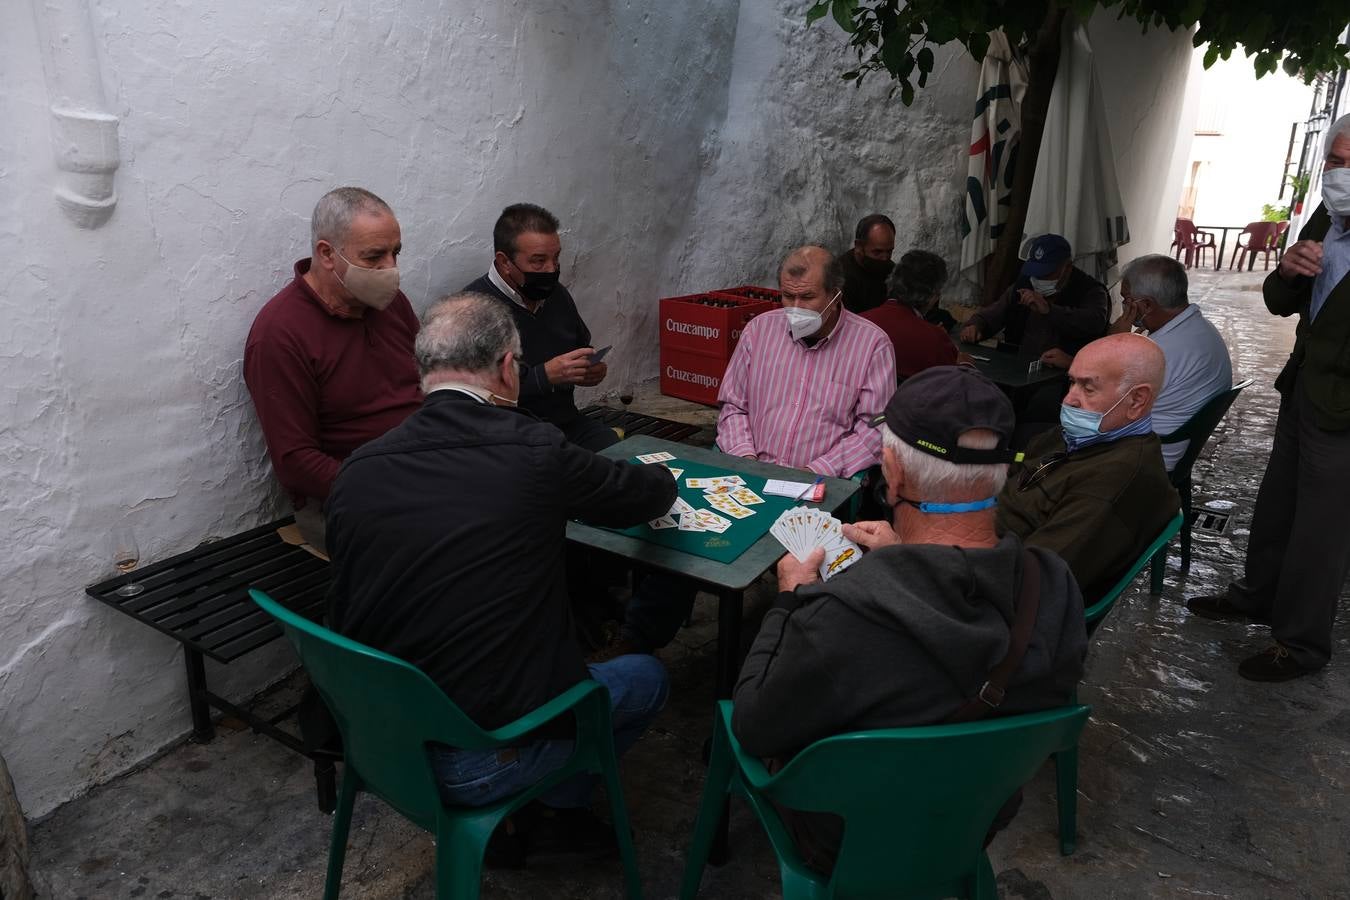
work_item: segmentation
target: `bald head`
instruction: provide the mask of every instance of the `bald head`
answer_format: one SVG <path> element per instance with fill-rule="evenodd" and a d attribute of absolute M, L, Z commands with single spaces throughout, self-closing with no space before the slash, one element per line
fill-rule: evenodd
<path fill-rule="evenodd" d="M 1066 405 L 1106 414 L 1102 421 L 1101 432 L 1110 431 L 1138 420 L 1149 414 L 1163 383 L 1165 372 L 1165 360 L 1162 350 L 1150 339 L 1141 335 L 1126 333 L 1107 336 L 1086 345 L 1074 358 L 1069 371 L 1070 389 L 1064 400 Z"/>
<path fill-rule="evenodd" d="M 834 255 L 824 247 L 817 245 L 805 245 L 791 251 L 784 259 L 781 265 L 779 274 L 780 284 L 786 281 L 815 284 L 819 289 L 819 293 L 832 295 L 842 289 L 844 281 L 843 272 Z"/>

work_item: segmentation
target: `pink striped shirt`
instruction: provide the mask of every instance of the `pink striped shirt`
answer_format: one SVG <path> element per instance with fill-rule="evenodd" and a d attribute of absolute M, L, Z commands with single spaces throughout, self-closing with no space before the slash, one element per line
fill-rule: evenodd
<path fill-rule="evenodd" d="M 718 447 L 732 455 L 755 455 L 759 460 L 837 477 L 848 477 L 880 462 L 881 434 L 867 422 L 882 411 L 896 388 L 894 351 L 886 334 L 872 323 L 844 309 L 832 333 L 812 347 L 791 338 L 784 311 L 774 310 L 755 317 L 746 327 L 728 365 L 719 393 Z"/>

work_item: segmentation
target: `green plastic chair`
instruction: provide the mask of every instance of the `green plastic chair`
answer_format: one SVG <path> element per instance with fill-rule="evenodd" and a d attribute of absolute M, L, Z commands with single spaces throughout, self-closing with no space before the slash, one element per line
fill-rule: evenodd
<path fill-rule="evenodd" d="M 1182 572 L 1189 571 L 1192 544 L 1191 525 L 1194 520 L 1191 473 L 1193 466 L 1215 429 L 1239 394 L 1253 383 L 1253 379 L 1248 379 L 1209 399 L 1181 428 L 1167 435 L 1160 436 L 1161 443 L 1168 444 L 1190 440 L 1185 453 L 1169 474 L 1169 478 L 1180 495 L 1184 520 L 1180 541 L 1181 566 Z M 1151 593 L 1157 595 L 1162 593 L 1167 556 L 1167 549 L 1165 543 L 1154 556 L 1151 574 Z"/>
<path fill-rule="evenodd" d="M 1053 752 L 1075 746 L 1091 710 L 1078 706 L 970 723 L 868 731 L 829 737 L 808 747 L 772 776 L 760 760 L 746 754 L 731 731 L 732 702 L 723 700 L 716 709 L 712 755 L 680 894 L 682 900 L 692 900 L 697 894 L 727 793 L 742 795 L 765 828 L 779 862 L 784 900 L 839 898 L 951 897 L 997 898 L 994 875 L 982 843 L 1002 803 L 1031 778 Z M 832 876 L 824 876 L 804 864 L 774 803 L 798 810 L 835 813 L 845 819 L 845 833 Z"/>
<path fill-rule="evenodd" d="M 444 900 L 479 897 L 483 856 L 492 831 L 508 815 L 566 778 L 581 772 L 600 773 L 604 778 L 625 872 L 626 895 L 639 899 L 641 887 L 613 744 L 608 690 L 595 681 L 581 682 L 522 718 L 490 732 L 480 729 L 423 672 L 401 660 L 337 634 L 290 611 L 259 590 L 250 590 L 251 599 L 279 622 L 341 730 L 345 756 L 341 787 L 333 824 L 324 898 L 338 898 L 351 815 L 358 790 L 371 792 L 435 837 L 437 898 Z M 577 747 L 565 765 L 526 791 L 506 801 L 483 807 L 447 807 L 441 802 L 426 746 L 433 742 L 473 751 L 516 746 L 525 735 L 567 713 L 576 715 Z"/>
<path fill-rule="evenodd" d="M 1185 520 L 1184 505 L 1182 510 L 1175 514 L 1160 534 L 1143 553 L 1140 557 L 1103 597 L 1085 609 L 1085 617 L 1089 637 L 1094 632 L 1113 607 L 1115 603 L 1143 568 L 1160 552 L 1164 552 L 1168 542 L 1181 531 Z M 1151 583 L 1151 593 L 1160 593 L 1154 589 Z"/>

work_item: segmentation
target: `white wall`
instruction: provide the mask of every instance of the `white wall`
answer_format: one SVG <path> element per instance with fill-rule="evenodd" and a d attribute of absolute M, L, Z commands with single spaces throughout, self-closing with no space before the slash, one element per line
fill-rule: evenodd
<path fill-rule="evenodd" d="M 1195 112 L 1197 86 L 1191 78 L 1191 34 L 1152 29 L 1145 35 L 1136 21 L 1118 19 L 1116 10 L 1101 9 L 1089 22 L 1089 33 L 1100 78 L 1113 147 L 1117 160 L 1117 175 L 1130 229 L 1131 241 L 1119 249 L 1118 261 L 1121 266 L 1135 257 L 1151 253 L 1167 253 L 1172 237 L 1176 208 Z"/>
<path fill-rule="evenodd" d="M 267 520 L 283 512 L 239 370 L 243 339 L 258 308 L 289 278 L 292 261 L 307 254 L 307 214 L 320 193 L 342 183 L 362 184 L 390 201 L 403 224 L 405 287 L 417 308 L 480 275 L 488 263 L 491 223 L 504 204 L 526 198 L 550 207 L 564 219 L 564 275 L 601 344 L 614 343 L 610 385 L 655 374 L 655 297 L 745 281 L 771 282 L 783 250 L 806 239 L 845 246 L 858 216 L 884 210 L 900 224 L 899 243 L 957 256 L 959 210 L 976 66 L 960 52 L 940 53 L 934 80 L 910 110 L 884 99 L 890 85 L 877 78 L 857 91 L 836 78 L 846 63 L 843 36 L 828 22 L 803 31 L 803 4 L 790 0 L 651 4 L 614 0 L 354 0 L 316 5 L 91 1 L 108 106 L 121 118 L 117 210 L 98 230 L 77 229 L 56 207 L 46 94 L 32 16 L 19 14 L 0 35 L 0 345 L 0 522 L 0 744 L 29 815 L 38 815 L 155 751 L 188 728 L 179 646 L 84 597 L 82 587 L 112 573 L 103 535 L 124 519 L 136 525 L 150 561 Z M 285 670 L 291 659 L 280 641 L 212 685 L 228 696 L 242 696 Z M 1150 155 L 1156 153 L 1157 100 L 1139 106 Z M 1121 176 L 1127 199 L 1149 179 Z"/>
<path fill-rule="evenodd" d="M 1288 207 L 1291 193 L 1286 187 L 1283 199 L 1278 199 L 1289 147 L 1291 126 L 1307 120 L 1313 91 L 1299 79 L 1289 77 L 1281 70 L 1257 80 L 1251 60 L 1237 52 L 1227 61 L 1219 60 L 1207 71 L 1198 65 L 1203 48 L 1196 51 L 1197 78 L 1202 86 L 1196 130 L 1183 188 L 1191 186 L 1191 167 L 1199 162 L 1193 219 L 1197 224 L 1241 226 L 1261 219 L 1263 203 Z M 1303 136 L 1300 127 L 1292 161 L 1296 166 Z M 1229 233 L 1230 254 L 1236 233 Z"/>

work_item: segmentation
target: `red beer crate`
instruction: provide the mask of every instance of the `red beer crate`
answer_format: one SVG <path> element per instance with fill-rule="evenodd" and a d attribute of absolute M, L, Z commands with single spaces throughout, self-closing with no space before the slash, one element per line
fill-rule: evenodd
<path fill-rule="evenodd" d="M 660 323 L 660 345 L 663 351 L 667 349 L 710 356 L 725 361 L 729 360 L 745 324 L 756 315 L 774 308 L 771 302 L 717 292 L 707 292 L 699 294 L 661 299 L 659 303 Z"/>
<path fill-rule="evenodd" d="M 766 287 L 749 285 L 731 288 L 719 289 L 713 293 L 729 295 L 754 300 L 772 303 L 776 305 L 781 305 L 781 293 L 777 289 Z"/>
<path fill-rule="evenodd" d="M 663 343 L 660 349 L 660 390 L 663 395 L 679 398 L 715 407 L 722 379 L 727 365 L 727 360 L 705 354 L 672 349 Z"/>

